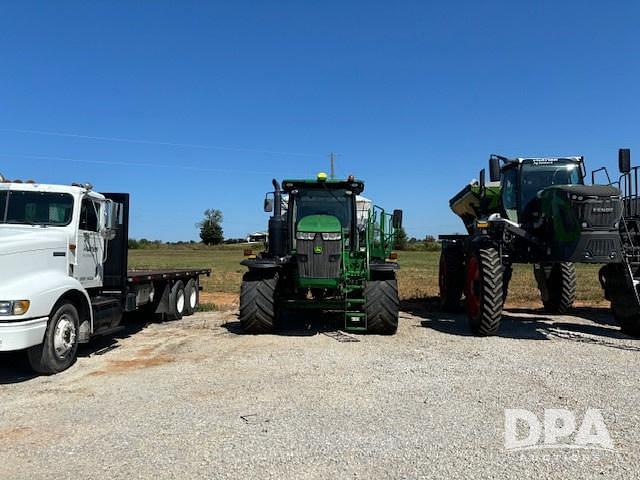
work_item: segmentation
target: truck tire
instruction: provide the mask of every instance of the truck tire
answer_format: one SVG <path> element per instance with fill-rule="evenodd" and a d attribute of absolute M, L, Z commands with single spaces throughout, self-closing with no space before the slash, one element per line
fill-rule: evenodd
<path fill-rule="evenodd" d="M 185 313 L 186 304 L 187 300 L 186 299 L 184 283 L 180 280 L 172 286 L 169 296 L 169 311 L 166 316 L 170 320 L 180 320 Z"/>
<path fill-rule="evenodd" d="M 199 288 L 197 279 L 191 278 L 187 283 L 185 289 L 185 308 L 184 315 L 187 316 L 192 315 L 197 309 L 199 305 Z"/>
<path fill-rule="evenodd" d="M 27 351 L 27 355 L 30 366 L 36 372 L 42 374 L 52 374 L 60 372 L 68 368 L 75 362 L 78 348 L 79 316 L 76 308 L 71 302 L 64 302 L 54 307 L 54 311 L 49 320 L 42 344 L 31 347 Z"/>
<path fill-rule="evenodd" d="M 472 251 L 468 258 L 465 287 L 466 307 L 470 328 L 475 335 L 482 336 L 491 336 L 497 334 L 501 322 L 504 297 L 504 271 L 499 252 L 494 248 L 479 248 Z"/>
<path fill-rule="evenodd" d="M 399 321 L 399 299 L 397 281 L 395 278 L 385 279 L 376 279 L 368 281 L 364 291 L 365 299 L 365 310 L 367 321 L 367 333 L 383 335 L 391 335 L 396 333 Z"/>
<path fill-rule="evenodd" d="M 273 331 L 275 323 L 277 311 L 277 294 L 279 275 L 277 271 L 270 270 L 266 271 L 249 271 L 244 274 L 240 294 L 240 313 L 239 317 L 241 325 L 245 333 L 254 334 L 269 333 Z"/>
<path fill-rule="evenodd" d="M 439 280 L 440 302 L 441 308 L 446 311 L 457 311 L 460 307 L 460 303 L 464 287 L 465 274 L 464 269 L 465 255 L 463 250 L 459 248 L 443 247 L 440 257 L 439 268 Z"/>
<path fill-rule="evenodd" d="M 534 264 L 534 271 L 544 308 L 545 312 L 559 314 L 566 313 L 571 307 L 576 297 L 576 274 L 575 265 L 570 262 L 561 262 L 563 263 L 543 264 Z"/>

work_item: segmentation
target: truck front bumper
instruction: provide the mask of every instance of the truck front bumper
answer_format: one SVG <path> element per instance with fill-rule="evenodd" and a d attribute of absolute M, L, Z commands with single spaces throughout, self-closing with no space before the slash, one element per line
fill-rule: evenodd
<path fill-rule="evenodd" d="M 24 349 L 42 343 L 48 322 L 48 317 L 42 317 L 19 322 L 0 322 L 0 351 L 10 351 Z"/>

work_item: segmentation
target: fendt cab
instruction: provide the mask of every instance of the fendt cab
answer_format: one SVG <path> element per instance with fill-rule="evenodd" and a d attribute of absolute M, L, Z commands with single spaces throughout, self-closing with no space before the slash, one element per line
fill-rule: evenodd
<path fill-rule="evenodd" d="M 0 281 L 0 351 L 26 350 L 30 365 L 36 372 L 49 374 L 59 372 L 69 367 L 75 360 L 79 343 L 87 343 L 93 335 L 106 335 L 118 329 L 124 313 L 141 310 L 149 315 L 160 314 L 170 319 L 178 319 L 195 311 L 199 300 L 199 275 L 210 275 L 210 269 L 128 271 L 128 241 L 129 195 L 125 193 L 102 194 L 95 191 L 90 184 L 54 185 L 8 180 L 0 175 L 0 263 L 2 270 Z"/>
<path fill-rule="evenodd" d="M 249 270 L 243 277 L 240 302 L 240 322 L 246 333 L 267 333 L 273 330 L 279 314 L 282 310 L 311 310 L 340 313 L 343 320 L 342 328 L 348 331 L 390 334 L 396 333 L 398 325 L 399 301 L 396 277 L 397 263 L 392 250 L 397 230 L 401 227 L 402 211 L 396 210 L 390 215 L 360 195 L 365 187 L 363 181 L 350 177 L 345 180 L 329 179 L 322 173 L 314 180 L 284 180 L 281 187 L 274 178 L 273 183 L 275 191 L 265 199 L 265 212 L 274 212 L 269 221 L 269 233 L 267 250 L 242 262 Z"/>
<path fill-rule="evenodd" d="M 513 263 L 532 263 L 545 310 L 552 313 L 564 313 L 575 300 L 576 284 L 575 263 L 615 263 L 621 261 L 621 245 L 618 230 L 622 212 L 620 190 L 612 186 L 584 185 L 585 172 L 583 157 L 533 158 L 508 159 L 494 154 L 490 158 L 490 183 L 485 185 L 483 169 L 480 173 L 480 181 L 468 185 L 450 200 L 450 207 L 463 220 L 468 235 L 443 235 L 439 277 L 441 304 L 446 309 L 456 309 L 464 291 L 467 314 L 472 331 L 478 335 L 493 335 L 498 332 Z"/>
<path fill-rule="evenodd" d="M 640 337 L 640 298 L 639 294 L 640 284 L 640 198 L 638 190 L 639 166 L 631 168 L 630 149 L 619 149 L 619 167 L 621 175 L 619 181 L 615 183 L 622 189 L 623 211 L 623 216 L 619 231 L 622 244 L 622 257 L 620 263 L 611 263 L 604 266 L 600 269 L 599 278 L 607 299 L 611 302 L 611 310 L 614 317 L 620 325 L 623 332 L 634 337 Z"/>

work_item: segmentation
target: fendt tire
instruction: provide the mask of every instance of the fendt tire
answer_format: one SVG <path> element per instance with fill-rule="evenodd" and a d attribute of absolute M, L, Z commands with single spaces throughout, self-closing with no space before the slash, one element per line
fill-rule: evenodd
<path fill-rule="evenodd" d="M 186 299 L 184 283 L 180 280 L 174 284 L 170 292 L 169 299 L 169 311 L 167 315 L 169 320 L 180 320 L 185 315 L 186 303 Z"/>
<path fill-rule="evenodd" d="M 460 303 L 464 287 L 465 273 L 464 269 L 465 257 L 464 251 L 459 248 L 443 247 L 440 257 L 439 268 L 439 281 L 440 303 L 442 309 L 446 311 L 457 311 L 460 307 Z"/>
<path fill-rule="evenodd" d="M 54 307 L 54 311 L 49 320 L 42 344 L 31 347 L 27 351 L 27 355 L 30 366 L 36 372 L 42 374 L 54 374 L 67 369 L 75 362 L 78 348 L 79 320 L 78 311 L 72 303 L 64 302 Z"/>
<path fill-rule="evenodd" d="M 271 333 L 274 328 L 277 312 L 277 294 L 279 275 L 277 271 L 250 271 L 244 274 L 240 294 L 240 313 L 239 317 L 241 325 L 245 333 L 254 334 Z"/>
<path fill-rule="evenodd" d="M 197 280 L 198 279 L 192 278 L 187 282 L 185 289 L 185 307 L 184 316 L 189 316 L 195 313 L 199 305 L 199 288 Z"/>
<path fill-rule="evenodd" d="M 383 335 L 392 335 L 396 333 L 399 321 L 399 298 L 396 278 L 389 279 L 371 280 L 367 283 L 364 291 L 365 299 L 365 310 L 367 321 L 367 333 Z"/>
<path fill-rule="evenodd" d="M 497 334 L 501 322 L 504 299 L 504 271 L 499 252 L 494 248 L 480 248 L 473 251 L 468 257 L 465 290 L 467 315 L 472 332 L 479 336 L 491 336 Z"/>
<path fill-rule="evenodd" d="M 534 265 L 534 271 L 544 308 L 545 312 L 557 314 L 562 314 L 567 312 L 571 308 L 576 297 L 577 280 L 576 275 L 575 264 L 568 262 L 562 262 L 549 265 L 544 265 L 538 264 Z"/>

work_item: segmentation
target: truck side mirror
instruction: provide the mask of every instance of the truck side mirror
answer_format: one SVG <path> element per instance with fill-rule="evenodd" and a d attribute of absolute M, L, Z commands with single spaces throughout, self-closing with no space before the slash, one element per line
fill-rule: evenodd
<path fill-rule="evenodd" d="M 271 213 L 273 210 L 274 203 L 273 198 L 267 197 L 264 200 L 264 212 Z"/>
<path fill-rule="evenodd" d="M 403 212 L 402 210 L 398 209 L 397 209 L 393 211 L 392 224 L 394 228 L 394 229 L 398 229 L 402 228 Z"/>
<path fill-rule="evenodd" d="M 631 169 L 630 158 L 630 149 L 626 148 L 621 148 L 623 149 L 619 149 L 619 167 L 620 173 L 625 174 L 629 173 Z"/>
<path fill-rule="evenodd" d="M 112 201 L 111 199 L 107 199 L 103 206 L 103 219 L 99 234 L 106 240 L 112 240 L 116 236 L 118 227 L 121 223 L 120 214 L 120 209 L 121 205 Z"/>
<path fill-rule="evenodd" d="M 489 164 L 490 181 L 492 182 L 496 182 L 500 181 L 500 162 L 499 158 L 495 157 L 490 157 Z"/>

